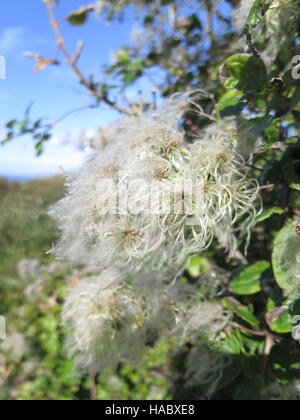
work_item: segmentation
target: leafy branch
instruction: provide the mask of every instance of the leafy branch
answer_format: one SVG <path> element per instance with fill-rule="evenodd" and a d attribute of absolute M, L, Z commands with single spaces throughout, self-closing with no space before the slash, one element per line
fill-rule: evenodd
<path fill-rule="evenodd" d="M 60 23 L 56 20 L 54 12 L 53 4 L 52 0 L 44 0 L 50 21 L 50 24 L 56 36 L 58 46 L 64 56 L 66 61 L 70 66 L 74 72 L 81 84 L 86 87 L 88 91 L 91 95 L 96 97 L 99 103 L 103 101 L 112 108 L 123 114 L 129 115 L 133 115 L 136 113 L 133 109 L 124 107 L 109 99 L 106 93 L 102 90 L 98 90 L 98 84 L 93 82 L 92 80 L 88 80 L 83 74 L 77 65 L 83 46 L 82 43 L 78 43 L 77 49 L 73 58 L 68 51 L 65 41 L 60 30 Z"/>

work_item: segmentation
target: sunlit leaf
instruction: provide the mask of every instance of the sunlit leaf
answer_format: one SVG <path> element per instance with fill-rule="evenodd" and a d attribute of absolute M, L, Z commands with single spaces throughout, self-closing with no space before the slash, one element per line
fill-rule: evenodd
<path fill-rule="evenodd" d="M 82 26 L 87 21 L 88 15 L 90 12 L 94 11 L 96 6 L 93 4 L 87 6 L 79 8 L 79 9 L 73 12 L 68 15 L 68 19 L 71 24 L 75 26 Z"/>
<path fill-rule="evenodd" d="M 241 270 L 238 274 L 234 276 L 230 284 L 234 292 L 235 293 L 241 295 L 251 295 L 259 292 L 263 289 L 261 283 L 263 278 L 263 274 L 271 268 L 271 264 L 266 261 L 258 261 L 258 262 Z"/>
<path fill-rule="evenodd" d="M 273 269 L 276 281 L 283 290 L 290 292 L 294 290 L 300 282 L 300 273 L 299 269 L 300 253 L 300 236 L 296 232 L 296 228 L 295 223 L 290 223 L 279 232 L 275 240 L 272 257 Z"/>

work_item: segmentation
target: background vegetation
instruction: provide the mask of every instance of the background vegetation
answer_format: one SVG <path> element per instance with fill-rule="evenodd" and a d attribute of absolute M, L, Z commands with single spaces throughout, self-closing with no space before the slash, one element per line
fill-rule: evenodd
<path fill-rule="evenodd" d="M 199 338 L 203 350 L 199 357 L 199 374 L 192 382 L 187 379 L 187 361 L 194 350 L 190 343 L 174 343 L 171 339 L 160 342 L 150 350 L 140 367 L 132 367 L 120 362 L 116 372 L 107 370 L 96 378 L 96 398 L 107 399 L 193 398 L 200 399 L 300 399 L 300 354 L 298 337 L 292 336 L 294 316 L 300 316 L 299 279 L 300 247 L 299 225 L 300 213 L 300 142 L 299 137 L 300 115 L 300 87 L 296 63 L 292 64 L 299 48 L 299 3 L 291 0 L 269 1 L 256 0 L 249 14 L 242 11 L 234 0 L 225 3 L 233 12 L 233 21 L 224 4 L 212 0 L 187 2 L 164 0 L 160 2 L 116 0 L 88 6 L 71 13 L 63 23 L 75 26 L 88 24 L 88 15 L 96 11 L 109 20 L 126 18 L 128 7 L 135 8 L 142 31 L 131 46 L 125 46 L 116 52 L 114 65 L 105 67 L 105 77 L 99 80 L 96 75 L 84 76 L 77 65 L 83 46 L 79 43 L 74 57 L 68 52 L 54 14 L 58 11 L 51 0 L 46 0 L 45 4 L 61 50 L 61 59 L 67 61 L 91 97 L 91 108 L 105 104 L 122 114 L 131 114 L 149 109 L 171 94 L 202 88 L 209 93 L 199 104 L 202 111 L 200 116 L 187 115 L 184 124 L 200 133 L 211 123 L 231 116 L 240 124 L 247 121 L 256 137 L 261 139 L 261 148 L 257 150 L 249 167 L 249 173 L 260 183 L 263 209 L 254 224 L 247 259 L 228 259 L 216 244 L 206 253 L 193 259 L 184 277 L 188 283 L 200 279 L 214 281 L 212 275 L 221 277 L 224 287 L 213 297 L 232 313 L 230 323 L 215 341 L 204 335 Z M 44 254 L 59 235 L 54 221 L 47 214 L 47 207 L 63 195 L 63 180 L 57 179 L 17 184 L 0 181 L 0 256 L 1 262 L 0 285 L 1 294 L 0 313 L 7 317 L 8 339 L 1 344 L 0 365 L 0 398 L 5 399 L 89 399 L 94 391 L 93 378 L 79 378 L 72 372 L 72 364 L 64 350 L 64 331 L 60 325 L 60 312 L 67 288 L 76 284 L 89 273 L 85 267 L 72 267 L 57 262 Z M 32 122 L 28 111 L 25 119 L 8 121 L 6 142 L 21 134 L 31 134 L 38 154 L 42 153 L 44 144 L 51 136 L 53 127 L 41 119 Z M 153 72 L 160 77 L 153 87 L 153 101 L 147 101 L 142 94 L 134 101 L 126 100 L 126 88 L 135 86 L 138 81 L 151 76 Z M 227 360 L 219 368 L 201 372 L 202 365 L 209 361 L 212 366 L 221 354 Z M 47 60 L 32 53 L 40 71 L 49 65 L 58 64 L 56 60 Z M 244 240 L 240 239 L 240 252 L 244 251 Z M 247 220 L 243 220 L 245 233 L 248 227 Z"/>

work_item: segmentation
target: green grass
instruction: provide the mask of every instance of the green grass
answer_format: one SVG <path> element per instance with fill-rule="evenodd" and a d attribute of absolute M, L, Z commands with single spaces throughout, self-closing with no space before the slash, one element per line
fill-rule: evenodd
<path fill-rule="evenodd" d="M 66 293 L 66 286 L 79 274 L 63 263 L 59 264 L 59 269 L 36 275 L 36 278 L 19 278 L 16 267 L 19 261 L 25 258 L 38 259 L 42 266 L 49 266 L 55 259 L 50 255 L 46 255 L 52 244 L 58 237 L 59 233 L 56 223 L 47 213 L 50 206 L 64 195 L 64 183 L 62 178 L 54 178 L 23 183 L 0 181 L 0 315 L 6 316 L 7 328 L 7 336 L 18 333 L 24 337 L 28 345 L 28 349 L 20 359 L 14 359 L 12 351 L 2 351 L 0 339 L 0 400 L 82 400 L 89 399 L 91 386 L 90 377 L 80 378 L 73 373 L 73 362 L 69 358 L 64 347 L 65 333 L 61 325 L 61 309 Z M 156 349 L 151 349 L 140 367 L 132 367 L 120 364 L 118 372 L 111 372 L 109 368 L 97 378 L 97 399 L 146 399 L 171 398 L 168 391 L 168 367 L 167 363 L 169 348 L 164 342 Z M 25 289 L 37 281 L 41 281 L 40 290 L 28 297 Z"/>
<path fill-rule="evenodd" d="M 37 258 L 45 261 L 50 258 L 46 253 L 58 236 L 57 228 L 54 220 L 48 216 L 47 212 L 50 205 L 63 196 L 64 190 L 64 182 L 62 178 L 58 177 L 56 178 L 30 181 L 25 183 L 11 182 L 7 182 L 3 179 L 0 179 L 0 264 L 1 268 L 0 275 L 0 280 L 8 276 L 16 276 L 16 263 L 23 258 Z"/>

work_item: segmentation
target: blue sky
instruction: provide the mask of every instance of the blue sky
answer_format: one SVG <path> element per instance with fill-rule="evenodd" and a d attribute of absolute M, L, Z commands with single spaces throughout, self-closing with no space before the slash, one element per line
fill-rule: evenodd
<path fill-rule="evenodd" d="M 49 122 L 54 121 L 70 110 L 85 106 L 91 103 L 86 91 L 79 84 L 74 74 L 65 62 L 59 66 L 52 66 L 34 75 L 33 70 L 36 63 L 22 54 L 26 51 L 40 54 L 43 58 L 57 58 L 58 50 L 55 37 L 49 24 L 45 7 L 42 0 L 15 0 L 10 2 L 3 2 L 1 6 L 0 45 L 0 56 L 4 56 L 6 61 L 6 80 L 0 80 L 0 139 L 4 132 L 3 127 L 6 122 L 16 118 L 20 120 L 29 104 L 34 103 L 31 114 L 33 118 L 47 117 Z M 54 139 L 47 144 L 44 154 L 39 158 L 35 158 L 35 153 L 31 139 L 27 137 L 16 139 L 0 149 L 0 176 L 17 177 L 33 177 L 46 176 L 70 170 L 80 165 L 84 158 L 84 152 L 78 150 L 74 140 L 83 131 L 95 132 L 99 127 L 109 124 L 118 118 L 117 112 L 104 108 L 95 110 L 89 110 L 71 116 L 58 125 L 54 133 Z M 84 41 L 84 49 L 78 66 L 86 76 L 91 72 L 101 74 L 102 65 L 112 63 L 112 53 L 129 42 L 132 29 L 134 25 L 134 14 L 127 11 L 124 21 L 107 24 L 104 20 L 92 14 L 87 25 L 80 27 L 73 27 L 66 21 L 61 27 L 66 43 L 71 54 L 75 52 L 78 40 Z M 58 21 L 83 5 L 91 4 L 91 0 L 60 0 L 56 14 Z M 153 87 L 150 83 L 143 80 L 139 87 L 149 96 Z M 230 13 L 229 6 L 222 2 L 222 10 Z M 138 88 L 130 92 L 135 96 Z M 69 141 L 65 144 L 61 144 L 64 139 Z M 59 58 L 63 63 L 63 58 L 60 54 Z"/>
<path fill-rule="evenodd" d="M 56 41 L 49 25 L 45 8 L 41 0 L 16 0 L 12 2 L 3 2 L 1 6 L 0 53 L 6 60 L 6 80 L 0 80 L 0 134 L 3 134 L 3 124 L 14 118 L 22 118 L 25 108 L 33 101 L 32 117 L 46 117 L 53 121 L 71 109 L 88 105 L 90 101 L 85 90 L 81 88 L 72 72 L 66 64 L 50 67 L 37 74 L 33 74 L 34 61 L 23 56 L 24 51 L 35 52 L 46 58 L 51 58 L 57 55 Z M 0 176 L 25 176 L 29 177 L 50 175 L 79 165 L 84 155 L 73 144 L 61 145 L 57 139 L 75 138 L 80 131 L 94 130 L 115 120 L 117 116 L 115 112 L 107 109 L 85 111 L 71 116 L 58 126 L 55 132 L 55 139 L 47 145 L 44 155 L 37 160 L 34 156 L 33 145 L 29 138 L 20 138 L 0 149 Z M 79 64 L 84 73 L 100 71 L 103 64 L 111 63 L 112 52 L 128 42 L 133 24 L 133 17 L 129 13 L 123 23 L 113 23 L 109 25 L 95 16 L 91 16 L 88 24 L 82 27 L 73 27 L 67 23 L 62 25 L 62 30 L 70 52 L 75 51 L 78 40 L 82 40 L 85 45 Z M 66 16 L 69 12 L 87 3 L 82 0 L 62 1 L 56 13 L 59 18 Z"/>

